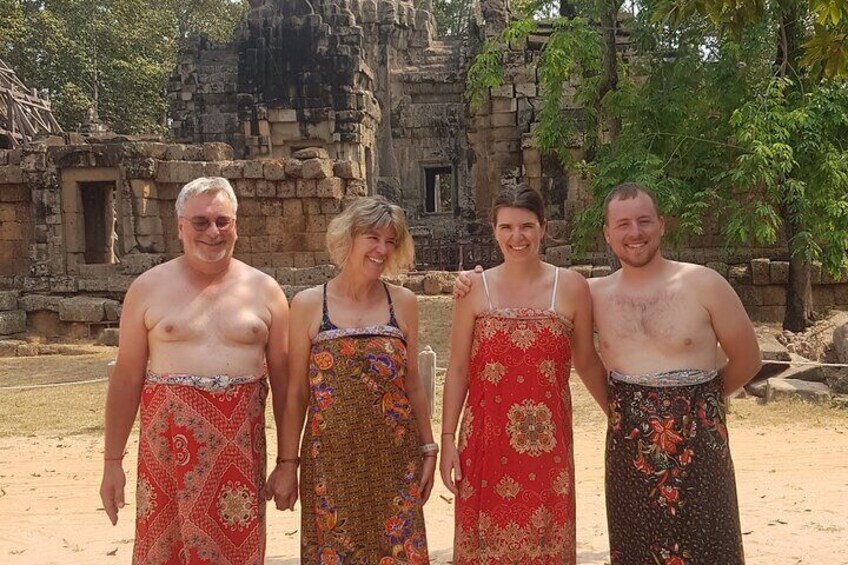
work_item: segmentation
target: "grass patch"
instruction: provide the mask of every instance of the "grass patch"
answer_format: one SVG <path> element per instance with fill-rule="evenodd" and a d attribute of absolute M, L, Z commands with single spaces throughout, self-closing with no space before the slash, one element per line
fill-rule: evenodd
<path fill-rule="evenodd" d="M 105 381 L 88 384 L 41 388 L 29 390 L 0 390 L 0 437 L 42 435 L 102 434 L 106 387 Z M 69 356 L 63 355 L 0 359 L 0 387 L 68 382 L 104 377 L 106 364 L 115 357 L 115 348 L 101 348 L 96 354 Z M 848 429 L 848 410 L 798 401 L 783 401 L 762 406 L 752 399 L 732 401 L 730 414 L 731 426 L 786 427 L 800 426 L 806 428 L 834 427 Z M 453 302 L 451 297 L 433 297 L 419 297 L 420 311 L 420 346 L 430 345 L 437 354 L 437 366 L 447 367 Z M 572 374 L 571 381 L 574 428 L 594 428 L 605 425 L 604 417 L 576 375 Z M 441 417 L 441 404 L 444 370 L 437 373 L 435 412 L 433 416 L 434 433 L 438 434 Z M 269 401 L 267 415 L 267 428 L 273 430 L 273 418 Z M 268 439 L 270 446 L 274 440 L 273 431 Z"/>

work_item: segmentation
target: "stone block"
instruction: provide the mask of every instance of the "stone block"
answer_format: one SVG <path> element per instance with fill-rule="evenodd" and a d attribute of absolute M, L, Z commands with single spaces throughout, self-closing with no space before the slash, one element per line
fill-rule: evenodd
<path fill-rule="evenodd" d="M 756 285 L 767 285 L 770 281 L 770 260 L 766 258 L 751 259 L 751 269 L 753 284 Z"/>
<path fill-rule="evenodd" d="M 835 328 L 833 335 L 833 351 L 836 358 L 836 362 L 842 364 L 848 364 L 848 322 Z"/>
<path fill-rule="evenodd" d="M 275 160 L 273 161 L 266 161 L 264 164 L 264 176 L 266 180 L 275 181 L 283 180 L 286 178 L 284 160 Z"/>
<path fill-rule="evenodd" d="M 811 284 L 816 285 L 821 284 L 822 276 L 822 264 L 819 262 L 813 262 L 810 267 L 811 273 Z"/>
<path fill-rule="evenodd" d="M 567 267 L 571 265 L 572 248 L 569 244 L 560 246 L 548 247 L 545 254 L 547 262 L 559 267 Z"/>
<path fill-rule="evenodd" d="M 327 159 L 321 159 L 316 158 L 303 161 L 301 173 L 303 179 L 325 179 L 333 176 L 333 165 L 331 161 Z"/>
<path fill-rule="evenodd" d="M 16 310 L 20 307 L 18 306 L 19 298 L 19 292 L 15 290 L 11 291 L 4 291 L 0 292 L 0 311 L 5 311 Z"/>
<path fill-rule="evenodd" d="M 751 269 L 749 265 L 734 265 L 728 268 L 728 279 L 732 282 L 739 284 L 751 284 L 752 280 Z"/>
<path fill-rule="evenodd" d="M 8 165 L 0 167 L 0 184 L 23 184 L 23 171 L 21 167 L 16 165 Z"/>
<path fill-rule="evenodd" d="M 115 321 L 119 320 L 122 310 L 122 306 L 120 302 L 113 300 L 106 300 L 104 303 L 104 307 L 105 317 L 107 321 Z"/>
<path fill-rule="evenodd" d="M 358 162 L 350 160 L 346 160 L 344 161 L 336 161 L 333 166 L 333 172 L 334 176 L 346 179 L 357 179 L 361 178 L 360 166 Z"/>
<path fill-rule="evenodd" d="M 356 179 L 354 180 L 348 180 L 346 183 L 345 194 L 349 197 L 356 197 L 363 196 L 367 195 L 367 185 L 365 181 L 360 179 Z"/>
<path fill-rule="evenodd" d="M 276 183 L 276 196 L 280 198 L 289 199 L 294 199 L 297 195 L 297 181 L 293 180 L 288 180 L 284 181 L 280 181 Z"/>
<path fill-rule="evenodd" d="M 756 290 L 760 296 L 759 305 L 766 306 L 786 306 L 786 289 L 782 286 L 769 285 L 769 286 L 758 287 Z"/>
<path fill-rule="evenodd" d="M 273 181 L 268 181 L 264 179 L 258 179 L 255 181 L 255 195 L 259 198 L 272 198 L 276 196 L 277 184 Z"/>
<path fill-rule="evenodd" d="M 77 284 L 80 292 L 106 292 L 108 289 L 108 279 L 79 279 Z"/>
<path fill-rule="evenodd" d="M 516 97 L 535 98 L 537 95 L 537 88 L 536 84 L 532 83 L 523 83 L 515 85 L 515 93 Z"/>
<path fill-rule="evenodd" d="M 593 265 L 576 265 L 569 268 L 578 273 L 587 279 L 592 277 Z"/>
<path fill-rule="evenodd" d="M 51 293 L 76 293 L 78 290 L 77 280 L 75 277 L 67 276 L 56 276 L 54 277 L 50 277 L 50 289 Z"/>
<path fill-rule="evenodd" d="M 612 268 L 606 265 L 601 266 L 593 266 L 591 274 L 591 278 L 595 278 L 607 276 L 612 273 Z"/>
<path fill-rule="evenodd" d="M 296 196 L 300 198 L 313 198 L 317 197 L 317 181 L 315 180 L 300 179 L 296 181 Z"/>
<path fill-rule="evenodd" d="M 19 357 L 34 357 L 39 355 L 39 345 L 32 343 L 22 343 L 17 346 L 16 355 Z"/>
<path fill-rule="evenodd" d="M 35 276 L 31 277 L 24 277 L 22 281 L 22 290 L 27 293 L 49 292 L 49 278 L 42 276 Z"/>
<path fill-rule="evenodd" d="M 293 178 L 295 179 L 302 178 L 302 168 L 303 164 L 301 160 L 289 158 L 284 160 L 287 178 Z"/>
<path fill-rule="evenodd" d="M 26 312 L 41 311 L 59 312 L 59 302 L 61 301 L 61 297 L 38 294 L 28 294 L 19 298 L 18 303 L 18 307 Z"/>
<path fill-rule="evenodd" d="M 787 379 L 774 377 L 767 380 L 766 403 L 781 400 L 799 399 L 815 403 L 821 403 L 828 402 L 831 397 L 831 392 L 827 385 L 817 382 L 811 382 L 795 379 Z"/>
<path fill-rule="evenodd" d="M 308 267 L 312 267 L 315 265 L 314 254 L 311 252 L 303 252 L 295 251 L 294 256 L 294 266 L 299 268 Z"/>
<path fill-rule="evenodd" d="M 328 265 L 322 265 L 313 267 L 293 270 L 294 277 L 294 282 L 289 284 L 313 286 L 325 283 L 336 274 L 335 267 Z"/>
<path fill-rule="evenodd" d="M 10 311 L 4 311 L 0 312 L 0 335 L 10 335 L 22 333 L 26 332 L 26 313 L 22 310 L 12 310 Z"/>
<path fill-rule="evenodd" d="M 118 346 L 119 340 L 119 328 L 104 328 L 100 333 L 97 340 L 98 344 L 106 346 Z"/>
<path fill-rule="evenodd" d="M 221 176 L 229 180 L 231 180 L 243 178 L 244 174 L 244 161 L 228 161 L 221 163 Z"/>
<path fill-rule="evenodd" d="M 264 178 L 264 161 L 256 160 L 244 161 L 243 172 L 244 179 L 257 179 Z"/>
<path fill-rule="evenodd" d="M 131 275 L 138 275 L 165 261 L 167 257 L 163 254 L 143 253 L 130 253 L 121 258 L 120 270 L 122 274 Z M 110 275 L 116 273 L 107 273 L 107 277 Z"/>
<path fill-rule="evenodd" d="M 208 177 L 222 177 L 222 167 L 220 163 L 212 162 L 204 162 L 202 168 L 203 176 Z"/>
<path fill-rule="evenodd" d="M 24 342 L 20 340 L 14 340 L 0 339 L 0 358 L 4 358 L 13 357 L 17 356 L 17 350 L 18 346 Z"/>
<path fill-rule="evenodd" d="M 490 88 L 490 95 L 492 99 L 501 98 L 513 98 L 515 95 L 515 89 L 513 84 L 504 84 L 499 87 Z"/>
<path fill-rule="evenodd" d="M 109 277 L 107 281 L 107 290 L 110 292 L 125 293 L 135 278 L 134 276 L 124 275 L 115 275 Z"/>
<path fill-rule="evenodd" d="M 324 160 L 329 159 L 329 155 L 325 149 L 320 147 L 309 147 L 294 152 L 291 157 L 304 161 L 314 159 L 322 159 Z"/>
<path fill-rule="evenodd" d="M 328 198 L 341 199 L 345 194 L 345 182 L 343 179 L 336 177 L 332 177 L 319 180 L 316 186 L 316 196 L 320 198 Z"/>
<path fill-rule="evenodd" d="M 106 299 L 79 296 L 60 300 L 59 305 L 59 317 L 61 321 L 76 322 L 99 322 L 104 320 L 105 314 L 105 309 L 104 307 Z"/>
<path fill-rule="evenodd" d="M 220 142 L 210 142 L 202 144 L 202 159 L 205 161 L 227 161 L 233 159 L 233 148 L 228 144 Z"/>
<path fill-rule="evenodd" d="M 789 277 L 789 261 L 770 261 L 770 283 L 773 285 L 784 285 L 788 283 Z"/>

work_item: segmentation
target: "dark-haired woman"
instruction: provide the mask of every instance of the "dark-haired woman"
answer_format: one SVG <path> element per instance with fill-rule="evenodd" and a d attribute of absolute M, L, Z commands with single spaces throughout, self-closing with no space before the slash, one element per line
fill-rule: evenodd
<path fill-rule="evenodd" d="M 455 565 L 515 563 L 546 565 L 576 564 L 574 477 L 570 392 L 568 381 L 572 362 L 589 390 L 602 407 L 606 402 L 606 372 L 593 347 L 591 301 L 587 282 L 579 274 L 542 262 L 538 253 L 547 228 L 541 195 L 526 186 L 501 193 L 493 204 L 492 227 L 505 262 L 497 267 L 472 276 L 471 292 L 457 303 L 453 318 L 451 352 L 444 393 L 441 474 L 446 486 L 456 495 L 454 557 Z M 463 418 L 458 437 L 454 435 L 462 409 Z"/>

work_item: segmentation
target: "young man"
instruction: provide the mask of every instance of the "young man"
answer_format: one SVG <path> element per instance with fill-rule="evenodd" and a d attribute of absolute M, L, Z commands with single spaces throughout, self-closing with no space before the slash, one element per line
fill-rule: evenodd
<path fill-rule="evenodd" d="M 123 302 L 118 359 L 108 390 L 106 406 L 104 468 L 101 495 L 106 513 L 114 525 L 124 502 L 125 473 L 120 462 L 140 403 L 141 413 L 134 563 L 179 563 L 200 561 L 234 565 L 263 563 L 265 543 L 265 450 L 264 411 L 269 379 L 275 407 L 282 409 L 286 380 L 288 304 L 279 284 L 272 278 L 232 257 L 237 235 L 236 223 L 237 201 L 229 182 L 222 178 L 199 178 L 184 186 L 177 199 L 178 231 L 185 254 L 143 273 L 132 283 Z"/>

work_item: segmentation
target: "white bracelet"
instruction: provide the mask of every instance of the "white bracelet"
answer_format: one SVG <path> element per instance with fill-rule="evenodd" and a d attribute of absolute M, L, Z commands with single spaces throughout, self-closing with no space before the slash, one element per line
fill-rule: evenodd
<path fill-rule="evenodd" d="M 439 451 L 439 447 L 437 443 L 426 443 L 421 446 L 421 453 L 425 454 L 433 452 L 434 453 Z"/>

